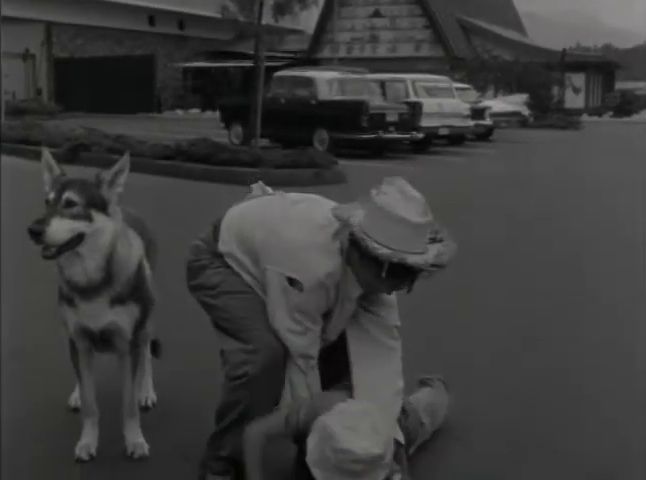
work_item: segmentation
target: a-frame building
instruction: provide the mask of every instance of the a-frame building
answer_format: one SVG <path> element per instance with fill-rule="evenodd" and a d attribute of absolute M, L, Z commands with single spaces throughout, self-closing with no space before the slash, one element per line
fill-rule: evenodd
<path fill-rule="evenodd" d="M 307 52 L 310 59 L 323 64 L 342 64 L 367 68 L 374 71 L 395 72 L 419 72 L 457 74 L 471 61 L 490 58 L 539 62 L 558 68 L 565 68 L 584 83 L 582 108 L 591 108 L 600 104 L 603 94 L 613 90 L 616 65 L 600 57 L 568 52 L 564 63 L 561 51 L 539 45 L 530 38 L 513 0 L 325 0 Z"/>

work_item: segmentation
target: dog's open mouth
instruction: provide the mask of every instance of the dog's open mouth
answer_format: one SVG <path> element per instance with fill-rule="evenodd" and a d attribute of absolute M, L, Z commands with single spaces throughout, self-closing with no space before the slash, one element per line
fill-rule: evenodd
<path fill-rule="evenodd" d="M 41 250 L 41 257 L 47 260 L 55 259 L 65 253 L 75 249 L 84 241 L 85 237 L 85 233 L 77 233 L 64 243 L 60 245 L 52 246 L 48 245 L 44 245 Z"/>

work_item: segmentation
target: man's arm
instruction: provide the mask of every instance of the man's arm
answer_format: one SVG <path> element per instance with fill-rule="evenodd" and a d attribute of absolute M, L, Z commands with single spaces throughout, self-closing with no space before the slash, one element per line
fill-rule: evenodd
<path fill-rule="evenodd" d="M 286 370 L 286 381 L 292 399 L 303 398 L 308 398 L 321 391 L 318 358 L 321 346 L 321 333 L 323 325 L 323 313 L 325 309 L 326 300 L 325 293 L 321 290 L 314 287 L 306 288 L 296 279 L 269 267 L 266 271 L 266 299 L 269 320 L 274 330 L 290 353 Z"/>
<path fill-rule="evenodd" d="M 385 415 L 391 418 L 397 440 L 404 441 L 397 425 L 397 421 L 403 401 L 404 387 L 400 325 L 397 301 L 395 295 L 372 295 L 361 300 L 360 304 L 346 330 L 352 374 L 354 397 L 378 404 Z"/>

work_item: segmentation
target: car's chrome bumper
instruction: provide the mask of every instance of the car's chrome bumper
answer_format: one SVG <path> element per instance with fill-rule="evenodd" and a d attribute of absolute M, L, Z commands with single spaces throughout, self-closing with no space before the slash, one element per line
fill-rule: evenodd
<path fill-rule="evenodd" d="M 384 141 L 388 142 L 393 141 L 412 141 L 424 139 L 424 133 L 416 132 L 372 132 L 370 133 L 351 133 L 347 134 L 343 133 L 337 133 L 331 134 L 332 138 L 340 140 L 351 141 Z"/>
<path fill-rule="evenodd" d="M 444 125 L 440 126 L 421 126 L 420 129 L 426 136 L 440 137 L 458 135 L 465 135 L 471 133 L 473 130 L 473 125 Z"/>
<path fill-rule="evenodd" d="M 491 121 L 481 120 L 475 120 L 474 123 L 473 132 L 476 134 L 485 132 L 495 128 L 495 124 Z"/>

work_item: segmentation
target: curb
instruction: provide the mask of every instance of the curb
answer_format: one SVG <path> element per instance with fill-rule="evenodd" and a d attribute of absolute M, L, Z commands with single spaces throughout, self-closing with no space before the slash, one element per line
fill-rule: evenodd
<path fill-rule="evenodd" d="M 646 124 L 646 119 L 639 119 L 635 120 L 628 118 L 614 118 L 607 119 L 603 118 L 599 119 L 594 118 L 592 119 L 583 119 L 582 122 L 589 124 L 632 124 L 639 125 Z"/>
<path fill-rule="evenodd" d="M 348 182 L 345 173 L 339 166 L 329 169 L 257 169 L 240 167 L 214 166 L 168 160 L 160 160 L 142 157 L 131 157 L 131 171 L 141 173 L 204 182 L 243 185 L 249 185 L 258 181 L 262 181 L 268 185 L 286 187 L 302 187 L 343 184 Z M 117 159 L 115 155 L 100 153 L 82 152 L 76 162 L 60 162 L 67 165 L 74 165 L 98 168 L 106 168 L 114 164 Z M 18 156 L 30 160 L 40 160 L 41 152 L 41 147 L 37 147 L 19 144 L 1 143 L 1 150 L 3 154 Z M 51 148 L 52 153 L 57 154 L 60 149 Z"/>

